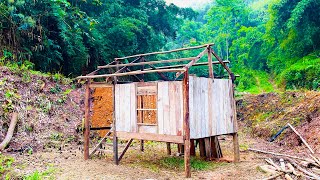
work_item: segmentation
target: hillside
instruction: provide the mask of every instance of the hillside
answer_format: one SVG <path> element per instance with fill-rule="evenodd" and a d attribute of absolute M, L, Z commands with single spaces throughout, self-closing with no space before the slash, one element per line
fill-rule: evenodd
<path fill-rule="evenodd" d="M 261 139 L 266 142 L 282 128 L 288 123 L 292 124 L 297 130 L 316 151 L 320 151 L 320 92 L 316 91 L 286 91 L 288 92 L 274 93 L 268 93 L 256 95 L 246 95 L 237 99 L 237 106 L 238 120 L 241 131 L 245 134 L 253 138 Z M 298 136 L 292 131 L 287 129 L 273 144 L 277 144 L 278 146 L 282 146 L 283 151 L 288 151 L 292 150 L 294 152 L 298 149 L 303 152 L 306 152 L 306 148 L 302 143 Z"/>
<path fill-rule="evenodd" d="M 77 128 L 81 127 L 82 107 L 83 103 L 81 102 L 82 98 L 81 88 L 77 87 L 80 84 L 75 83 L 59 74 L 52 74 L 50 75 L 28 70 L 25 66 L 21 67 L 14 66 L 10 67 L 0 67 L 0 118 L 0 139 L 3 139 L 9 125 L 11 116 L 11 112 L 18 112 L 18 124 L 16 128 L 16 132 L 7 151 L 31 152 L 42 151 L 48 148 L 62 148 L 66 145 L 81 141 L 81 135 L 76 132 Z"/>

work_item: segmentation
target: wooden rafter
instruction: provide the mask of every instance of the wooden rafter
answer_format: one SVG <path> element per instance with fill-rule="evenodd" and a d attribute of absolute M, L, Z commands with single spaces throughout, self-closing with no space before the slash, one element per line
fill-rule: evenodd
<path fill-rule="evenodd" d="M 232 73 L 233 72 L 229 69 L 228 65 L 227 67 L 226 65 L 220 57 L 211 49 L 211 52 L 214 56 L 221 64 L 227 71 L 229 74 L 230 76 Z"/>
<path fill-rule="evenodd" d="M 176 78 L 177 78 L 186 71 L 200 59 L 201 59 L 201 58 L 204 54 L 208 52 L 207 48 L 210 46 L 206 46 L 208 47 L 203 51 L 194 59 L 186 65 L 184 67 L 182 72 L 177 72 L 176 74 Z"/>
<path fill-rule="evenodd" d="M 186 66 L 186 64 L 181 64 L 183 65 L 179 65 L 165 66 L 152 68 L 148 68 L 144 70 L 158 69 L 162 69 L 177 68 L 181 68 Z M 197 63 L 193 65 L 193 67 L 198 66 L 204 66 L 209 64 L 208 62 L 205 62 L 201 63 Z M 212 62 L 213 65 L 220 64 L 222 64 L 218 61 L 216 61 Z M 225 64 L 230 63 L 230 61 L 223 61 Z"/>
<path fill-rule="evenodd" d="M 210 43 L 210 44 L 203 45 L 191 47 L 177 49 L 168 51 L 156 52 L 149 53 L 143 54 L 134 55 L 120 58 L 115 58 L 115 60 L 122 60 L 126 59 L 131 58 L 142 56 L 147 56 L 152 55 L 163 54 L 177 52 L 186 50 L 199 49 L 205 47 L 214 45 L 214 43 Z"/>
<path fill-rule="evenodd" d="M 116 77 L 132 75 L 145 74 L 149 73 L 164 72 L 177 72 L 184 71 L 184 69 L 164 69 L 160 70 L 160 69 L 158 70 L 148 70 L 140 71 L 142 70 L 128 72 L 122 73 L 107 74 L 101 75 L 82 76 L 77 77 L 77 79 L 84 79 L 93 78 L 91 79 L 98 78 L 115 77 Z"/>
<path fill-rule="evenodd" d="M 115 65 L 98 66 L 99 69 L 105 68 L 122 67 L 136 66 L 147 65 L 155 64 L 168 63 L 175 62 L 188 61 L 196 59 L 198 57 L 192 57 L 190 58 L 184 58 L 176 59 L 164 60 L 152 61 L 148 61 L 136 63 L 123 64 Z M 142 57 L 138 58 L 139 59 Z"/>

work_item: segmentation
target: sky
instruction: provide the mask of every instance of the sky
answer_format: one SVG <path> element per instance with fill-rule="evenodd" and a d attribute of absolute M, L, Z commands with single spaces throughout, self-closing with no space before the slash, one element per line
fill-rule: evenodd
<path fill-rule="evenodd" d="M 167 4 L 173 3 L 174 4 L 180 7 L 185 7 L 200 8 L 209 2 L 213 0 L 165 0 Z"/>

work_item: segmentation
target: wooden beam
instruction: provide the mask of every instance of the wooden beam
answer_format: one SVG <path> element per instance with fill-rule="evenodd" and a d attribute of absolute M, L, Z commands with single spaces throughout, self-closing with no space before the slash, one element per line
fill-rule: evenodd
<path fill-rule="evenodd" d="M 133 140 L 134 139 L 130 139 L 127 143 L 123 151 L 119 157 L 118 161 L 122 161 L 121 160 L 130 146 Z"/>
<path fill-rule="evenodd" d="M 85 96 L 85 109 L 84 129 L 85 127 L 84 134 L 84 158 L 85 160 L 89 159 L 89 145 L 90 127 L 90 120 L 89 122 L 90 116 L 90 79 L 87 79 L 86 85 Z"/>
<path fill-rule="evenodd" d="M 207 48 L 208 52 L 208 61 L 209 73 L 209 77 L 213 79 L 214 79 L 214 75 L 212 61 L 211 47 L 209 47 Z"/>
<path fill-rule="evenodd" d="M 184 67 L 187 65 L 185 64 L 182 64 L 180 65 L 163 66 L 161 67 L 149 68 L 145 69 L 145 70 L 158 69 L 164 69 L 175 68 L 179 68 Z M 197 66 L 203 66 L 208 65 L 208 62 L 205 62 L 201 63 L 197 63 L 192 66 L 192 67 Z M 213 65 L 220 64 L 222 64 L 218 61 L 213 61 L 212 63 Z M 225 63 L 230 63 L 230 61 L 222 61 Z M 235 75 L 235 77 L 239 77 L 239 75 Z"/>
<path fill-rule="evenodd" d="M 99 142 L 95 147 L 91 153 L 90 153 L 89 157 L 93 155 L 99 148 L 103 141 L 109 136 L 110 136 L 112 131 L 110 130 Z"/>
<path fill-rule="evenodd" d="M 213 43 L 209 43 L 211 44 L 207 44 L 198 46 L 183 48 L 173 50 L 158 52 L 147 53 L 143 54 L 139 54 L 125 57 L 119 58 L 114 58 L 117 60 L 122 60 L 126 59 L 131 58 L 142 56 L 147 56 L 152 55 L 163 54 L 177 52 L 187 50 L 197 49 L 209 46 L 213 46 L 215 44 Z"/>
<path fill-rule="evenodd" d="M 126 132 L 118 131 L 117 133 L 117 137 L 125 139 L 131 139 L 148 140 L 152 141 L 165 142 L 178 143 L 183 144 L 184 142 L 184 137 L 182 136 L 169 135 L 165 135 L 149 133 L 138 133 Z"/>
<path fill-rule="evenodd" d="M 90 84 L 90 88 L 105 88 L 112 87 L 115 85 L 104 83 L 106 82 L 101 83 L 95 82 L 91 83 Z"/>
<path fill-rule="evenodd" d="M 191 173 L 190 154 L 190 133 L 189 114 L 189 76 L 188 69 L 187 69 L 184 75 L 183 84 L 183 98 L 184 116 L 184 122 L 183 127 L 185 136 L 184 149 L 184 156 L 185 172 L 185 176 L 186 178 L 190 178 L 191 177 Z"/>
<path fill-rule="evenodd" d="M 161 78 L 161 79 L 165 81 L 169 81 L 168 77 L 165 76 L 162 72 L 158 72 L 158 74 Z M 150 65 L 150 64 L 148 65 L 152 68 L 150 69 L 156 70 L 157 69 L 154 65 Z M 146 70 L 146 69 L 145 68 L 145 70 Z"/>
<path fill-rule="evenodd" d="M 119 68 L 121 64 L 119 65 L 117 61 L 116 65 L 114 65 L 117 69 L 117 71 L 114 73 L 118 73 L 126 69 L 129 69 L 127 67 L 123 67 L 120 69 L 117 68 Z M 129 64 L 127 65 L 132 64 L 137 61 L 141 59 L 141 57 L 138 57 L 138 58 L 129 63 Z M 106 80 L 107 83 L 108 79 L 109 78 L 110 78 L 109 76 Z M 99 66 L 98 67 L 99 69 Z"/>
<path fill-rule="evenodd" d="M 227 71 L 229 74 L 230 76 L 232 73 L 233 72 L 229 69 L 228 65 L 227 67 L 226 65 L 223 61 L 213 50 L 212 48 L 211 51 L 212 53 L 215 57 Z"/>
<path fill-rule="evenodd" d="M 140 140 L 140 151 L 143 152 L 144 152 L 144 140 Z"/>
<path fill-rule="evenodd" d="M 129 72 L 123 73 L 106 74 L 102 75 L 83 76 L 80 76 L 76 78 L 78 79 L 95 78 L 98 78 L 113 77 L 126 76 L 131 75 L 144 74 L 148 73 L 165 72 L 175 72 L 186 71 L 183 69 L 165 69 L 163 70 L 149 70 L 141 71 L 141 70 Z"/>
<path fill-rule="evenodd" d="M 167 63 L 178 62 L 185 61 L 189 61 L 194 59 L 197 57 L 192 57 L 188 58 L 184 58 L 176 59 L 164 60 L 152 61 L 148 61 L 136 63 L 123 64 L 119 64 L 118 67 L 125 67 L 135 66 L 148 65 L 156 64 Z M 98 66 L 99 69 L 108 68 L 110 68 L 117 67 L 117 65 L 106 65 L 104 66 Z M 139 57 L 138 59 L 140 59 Z"/>

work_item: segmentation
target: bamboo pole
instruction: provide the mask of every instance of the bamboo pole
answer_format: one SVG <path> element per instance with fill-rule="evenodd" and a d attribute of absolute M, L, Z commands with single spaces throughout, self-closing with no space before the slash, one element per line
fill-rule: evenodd
<path fill-rule="evenodd" d="M 84 158 L 85 160 L 89 159 L 89 144 L 90 128 L 90 124 L 89 120 L 90 112 L 89 114 L 90 108 L 90 79 L 87 79 L 85 95 L 85 118 L 84 129 L 85 127 L 84 134 Z"/>
<path fill-rule="evenodd" d="M 293 126 L 289 123 L 287 124 L 295 133 L 296 134 L 297 134 L 302 141 L 307 147 L 312 154 L 314 154 L 314 151 L 313 150 L 305 140 Z"/>
<path fill-rule="evenodd" d="M 184 96 L 183 100 L 184 106 L 184 127 L 183 125 L 185 136 L 184 150 L 185 176 L 186 178 L 190 178 L 191 176 L 190 154 L 190 133 L 189 114 L 189 75 L 188 70 L 187 70 L 184 75 L 183 84 L 183 90 Z"/>
<path fill-rule="evenodd" d="M 130 75 L 134 75 L 150 73 L 165 72 L 175 72 L 186 71 L 183 69 L 166 69 L 162 70 L 152 70 L 140 71 L 142 70 L 128 72 L 124 73 L 120 73 L 108 74 L 100 75 L 84 76 L 80 76 L 76 78 L 78 79 L 95 78 L 99 78 L 112 77 L 127 76 Z"/>
<path fill-rule="evenodd" d="M 177 52 L 187 50 L 198 49 L 209 46 L 213 46 L 215 44 L 213 43 L 209 43 L 211 44 L 207 44 L 198 46 L 183 48 L 173 50 L 158 52 L 147 53 L 143 54 L 139 54 L 125 57 L 119 58 L 114 58 L 117 60 L 122 60 L 135 57 L 144 56 L 155 55 L 159 54 L 163 54 Z"/>

